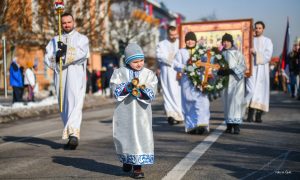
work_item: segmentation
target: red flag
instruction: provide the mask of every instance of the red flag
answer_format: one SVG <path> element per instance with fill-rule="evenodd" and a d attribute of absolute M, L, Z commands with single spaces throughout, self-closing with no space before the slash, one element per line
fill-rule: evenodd
<path fill-rule="evenodd" d="M 289 32 L 289 19 L 287 19 L 287 23 L 284 42 L 281 58 L 281 68 L 284 69 L 285 69 L 286 62 L 289 50 L 289 43 L 290 39 Z"/>

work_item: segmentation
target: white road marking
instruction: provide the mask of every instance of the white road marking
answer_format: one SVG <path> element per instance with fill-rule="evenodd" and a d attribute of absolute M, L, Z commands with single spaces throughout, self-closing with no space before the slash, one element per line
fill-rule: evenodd
<path fill-rule="evenodd" d="M 185 158 L 180 161 L 162 180 L 180 180 L 197 161 L 210 147 L 219 137 L 223 132 L 226 128 L 225 123 L 224 121 L 222 124 L 218 126 L 216 130 L 215 130 L 208 136 L 199 144 L 188 154 L 185 157 Z"/>

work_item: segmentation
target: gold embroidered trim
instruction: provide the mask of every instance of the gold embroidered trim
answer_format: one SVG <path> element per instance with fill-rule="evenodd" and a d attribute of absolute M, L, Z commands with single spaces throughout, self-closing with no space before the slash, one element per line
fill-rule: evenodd
<path fill-rule="evenodd" d="M 172 117 L 176 120 L 179 121 L 183 121 L 184 118 L 183 117 L 181 114 L 182 113 L 168 111 L 166 112 L 167 116 L 168 117 Z"/>
<path fill-rule="evenodd" d="M 70 64 L 71 63 L 75 60 L 76 54 L 76 49 L 73 47 L 68 47 L 67 49 L 67 53 L 66 64 Z"/>
<path fill-rule="evenodd" d="M 267 112 L 269 111 L 269 107 L 267 105 L 256 102 L 251 102 L 250 107 L 256 109 L 257 109 Z"/>
<path fill-rule="evenodd" d="M 77 137 L 79 140 L 80 138 L 80 129 L 76 128 L 68 127 L 66 127 L 63 132 L 62 139 L 68 139 L 70 135 Z"/>

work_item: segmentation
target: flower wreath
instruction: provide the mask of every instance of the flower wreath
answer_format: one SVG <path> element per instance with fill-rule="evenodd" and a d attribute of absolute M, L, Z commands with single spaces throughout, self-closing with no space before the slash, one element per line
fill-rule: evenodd
<path fill-rule="evenodd" d="M 218 92 L 222 90 L 228 86 L 229 77 L 227 76 L 221 76 L 217 75 L 218 70 L 217 65 L 221 69 L 228 69 L 228 64 L 221 52 L 217 47 L 213 47 L 209 49 L 203 46 L 197 46 L 193 51 L 191 57 L 187 62 L 186 67 L 184 70 L 184 72 L 189 78 L 193 85 L 202 92 L 205 93 L 214 93 Z M 202 64 L 205 64 L 208 60 L 208 51 L 209 53 L 210 59 L 210 63 L 207 75 L 209 77 L 205 77 L 206 71 L 206 67 Z"/>

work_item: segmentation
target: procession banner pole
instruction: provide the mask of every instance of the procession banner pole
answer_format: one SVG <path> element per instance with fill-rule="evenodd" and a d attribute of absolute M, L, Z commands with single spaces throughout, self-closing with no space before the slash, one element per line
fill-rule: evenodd
<path fill-rule="evenodd" d="M 59 0 L 55 2 L 55 9 L 58 16 L 58 31 L 59 35 L 58 37 L 58 41 L 61 41 L 62 32 L 61 29 L 61 14 L 63 13 L 64 9 L 64 5 L 62 1 L 60 0 Z M 63 97 L 62 94 L 62 57 L 60 57 L 59 62 L 59 92 L 60 109 L 60 112 L 62 112 Z"/>

